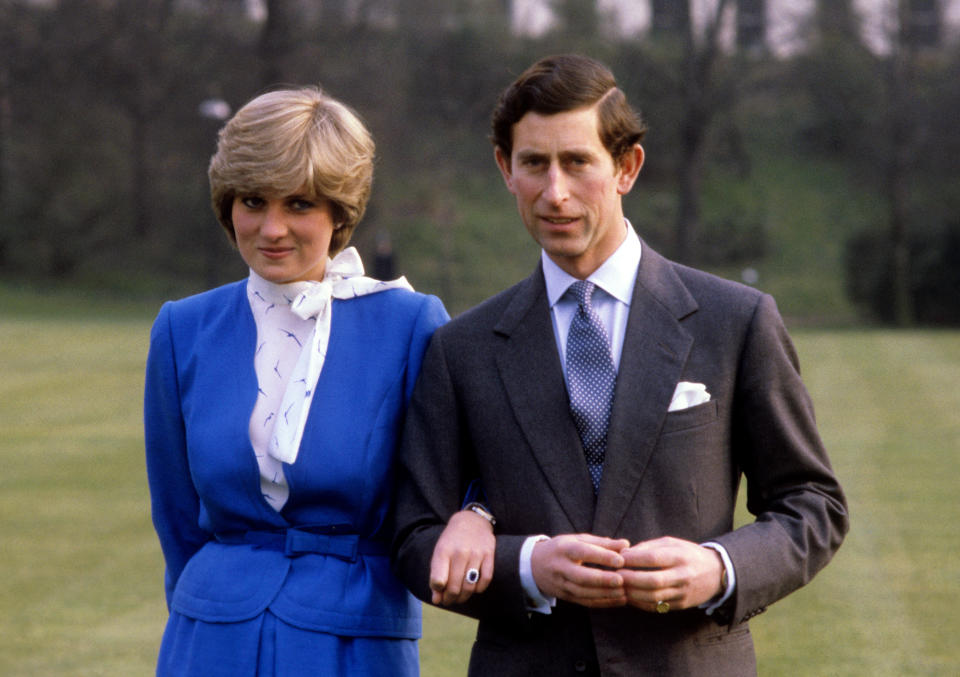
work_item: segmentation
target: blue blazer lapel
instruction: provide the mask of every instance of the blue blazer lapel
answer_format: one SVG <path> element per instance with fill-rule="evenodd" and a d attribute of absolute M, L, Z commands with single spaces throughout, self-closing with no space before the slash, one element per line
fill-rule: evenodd
<path fill-rule="evenodd" d="M 206 305 L 201 314 L 196 315 L 195 335 L 182 343 L 192 347 L 185 370 L 196 380 L 190 389 L 191 404 L 188 411 L 197 411 L 198 419 L 187 425 L 197 435 L 220 435 L 216 443 L 212 440 L 197 441 L 194 447 L 205 451 L 222 450 L 217 458 L 208 457 L 194 460 L 199 465 L 209 467 L 215 463 L 224 464 L 244 474 L 245 497 L 236 496 L 234 508 L 239 514 L 279 526 L 286 526 L 287 520 L 264 501 L 260 492 L 259 471 L 249 436 L 249 422 L 257 395 L 258 385 L 253 363 L 256 346 L 256 325 L 246 297 L 246 281 L 241 281 L 201 298 Z M 211 402 L 219 402 L 222 419 L 215 425 L 200 420 L 209 415 Z"/>
<path fill-rule="evenodd" d="M 680 323 L 681 319 L 696 311 L 697 305 L 675 272 L 671 264 L 644 243 L 637 279 L 632 299 L 618 374 L 603 474 L 592 531 L 600 535 L 617 533 L 637 490 L 656 444 L 676 385 L 680 380 L 694 340 Z"/>
<path fill-rule="evenodd" d="M 493 331 L 507 338 L 497 357 L 499 374 L 526 441 L 554 492 L 556 500 L 576 531 L 588 531 L 593 520 L 594 497 L 579 437 L 569 412 L 569 403 L 555 340 L 542 272 L 540 266 L 519 288 Z"/>

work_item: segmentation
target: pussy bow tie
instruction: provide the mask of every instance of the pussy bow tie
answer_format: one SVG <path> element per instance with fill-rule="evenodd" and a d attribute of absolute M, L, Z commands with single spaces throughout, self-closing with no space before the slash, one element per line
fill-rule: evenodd
<path fill-rule="evenodd" d="M 411 286 L 404 277 L 391 281 L 380 281 L 365 276 L 362 262 L 355 248 L 349 247 L 327 263 L 324 279 L 299 294 L 291 304 L 291 311 L 302 319 L 315 319 L 315 324 L 302 349 L 283 396 L 267 452 L 276 459 L 289 464 L 296 461 L 314 391 L 325 360 L 329 340 L 333 306 L 332 299 L 348 299 L 397 288 L 411 290 Z"/>

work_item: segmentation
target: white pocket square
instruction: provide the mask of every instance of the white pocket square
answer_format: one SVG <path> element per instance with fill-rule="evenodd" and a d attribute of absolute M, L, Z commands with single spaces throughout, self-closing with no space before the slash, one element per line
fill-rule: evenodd
<path fill-rule="evenodd" d="M 683 381 L 678 383 L 667 412 L 671 412 L 686 409 L 710 401 L 710 395 L 707 391 L 704 384 L 688 382 Z"/>

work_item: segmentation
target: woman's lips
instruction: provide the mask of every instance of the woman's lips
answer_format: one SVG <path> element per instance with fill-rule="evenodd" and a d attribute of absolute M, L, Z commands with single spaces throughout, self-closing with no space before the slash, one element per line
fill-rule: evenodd
<path fill-rule="evenodd" d="M 267 248 L 261 247 L 259 250 L 263 256 L 272 259 L 279 259 L 283 258 L 291 252 L 292 248 Z"/>

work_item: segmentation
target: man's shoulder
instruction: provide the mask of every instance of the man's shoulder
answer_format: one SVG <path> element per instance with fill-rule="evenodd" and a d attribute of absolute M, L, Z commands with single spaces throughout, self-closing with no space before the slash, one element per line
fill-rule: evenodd
<path fill-rule="evenodd" d="M 751 316 L 765 294 L 760 290 L 737 281 L 731 280 L 709 272 L 660 257 L 662 263 L 674 274 L 697 305 L 699 312 L 727 314 L 731 316 L 738 315 Z"/>
<path fill-rule="evenodd" d="M 671 262 L 672 267 L 683 282 L 694 296 L 709 295 L 718 296 L 736 302 L 754 303 L 764 293 L 757 289 L 737 281 L 722 277 L 716 274 L 674 262 Z"/>
<path fill-rule="evenodd" d="M 451 337 L 472 338 L 481 333 L 491 332 L 501 319 L 508 308 L 521 290 L 525 290 L 532 282 L 531 278 L 526 278 L 458 315 L 440 329 L 444 334 Z"/>

